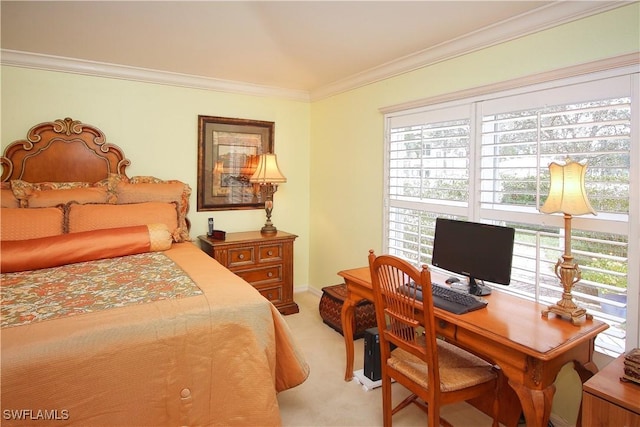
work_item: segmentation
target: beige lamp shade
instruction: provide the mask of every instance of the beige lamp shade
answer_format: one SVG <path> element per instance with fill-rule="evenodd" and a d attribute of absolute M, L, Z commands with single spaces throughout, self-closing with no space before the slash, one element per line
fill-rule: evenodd
<path fill-rule="evenodd" d="M 588 199 L 585 188 L 584 180 L 586 172 L 586 160 L 581 162 L 575 162 L 568 158 L 564 165 L 554 162 L 549 165 L 550 177 L 550 189 L 548 197 L 545 202 L 540 211 L 547 214 L 559 212 L 571 215 L 596 214 Z"/>
<path fill-rule="evenodd" d="M 274 184 L 286 183 L 286 179 L 279 169 L 276 155 L 272 153 L 268 153 L 260 155 L 259 161 L 255 171 L 250 180 L 251 183 L 261 184 L 265 184 L 269 183 Z"/>

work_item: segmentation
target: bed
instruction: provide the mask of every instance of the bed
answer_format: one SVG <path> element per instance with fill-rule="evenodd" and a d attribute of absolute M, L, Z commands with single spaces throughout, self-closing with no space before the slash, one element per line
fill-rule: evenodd
<path fill-rule="evenodd" d="M 305 382 L 310 370 L 280 313 L 250 285 L 201 251 L 189 238 L 188 207 L 190 187 L 178 181 L 145 176 L 128 177 L 125 170 L 130 163 L 120 148 L 107 142 L 104 134 L 97 128 L 68 118 L 35 125 L 25 138 L 6 147 L 2 160 L 2 215 L 0 219 L 1 307 L 1 395 L 2 425 L 71 425 L 131 425 L 268 426 L 281 424 L 276 394 Z"/>

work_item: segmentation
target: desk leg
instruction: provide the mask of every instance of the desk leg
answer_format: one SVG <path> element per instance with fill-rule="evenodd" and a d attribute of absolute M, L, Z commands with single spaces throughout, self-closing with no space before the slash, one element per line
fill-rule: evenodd
<path fill-rule="evenodd" d="M 553 397 L 555 392 L 555 385 L 553 384 L 543 390 L 536 390 L 530 389 L 521 384 L 509 381 L 509 384 L 517 394 L 521 403 L 525 418 L 527 427 L 537 426 L 538 427 L 547 427 L 550 416 Z"/>
<path fill-rule="evenodd" d="M 574 360 L 574 369 L 579 376 L 583 385 L 589 379 L 598 372 L 597 366 L 591 361 L 583 365 L 577 361 Z M 579 407 L 577 420 L 576 423 L 576 427 L 582 427 L 582 405 L 583 403 L 581 398 Z"/>
<path fill-rule="evenodd" d="M 353 377 L 354 353 L 353 333 L 354 317 L 354 308 L 357 302 L 349 298 L 345 298 L 341 312 L 341 320 L 343 335 L 345 341 L 346 359 L 345 381 L 351 381 Z"/>

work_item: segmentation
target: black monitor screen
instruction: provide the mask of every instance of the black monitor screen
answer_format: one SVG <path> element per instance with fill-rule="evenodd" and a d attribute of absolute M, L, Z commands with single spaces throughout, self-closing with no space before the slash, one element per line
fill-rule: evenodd
<path fill-rule="evenodd" d="M 432 257 L 432 264 L 437 267 L 469 277 L 471 286 L 475 286 L 475 280 L 487 281 L 504 285 L 508 285 L 510 281 L 515 231 L 514 228 L 485 224 L 441 218 L 437 218 L 435 232 Z"/>

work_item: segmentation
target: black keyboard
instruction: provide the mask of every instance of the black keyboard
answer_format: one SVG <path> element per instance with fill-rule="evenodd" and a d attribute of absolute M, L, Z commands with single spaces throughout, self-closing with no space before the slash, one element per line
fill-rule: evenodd
<path fill-rule="evenodd" d="M 488 303 L 485 299 L 479 298 L 464 292 L 454 290 L 447 286 L 434 283 L 432 283 L 433 306 L 455 314 L 463 314 L 472 311 L 484 308 Z M 416 292 L 416 299 L 422 300 L 422 292 L 420 287 Z M 412 283 L 408 285 L 412 287 L 416 285 Z"/>

